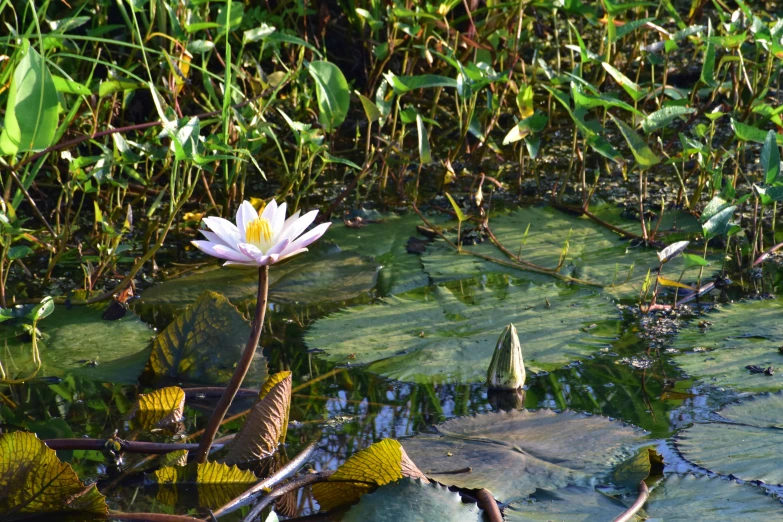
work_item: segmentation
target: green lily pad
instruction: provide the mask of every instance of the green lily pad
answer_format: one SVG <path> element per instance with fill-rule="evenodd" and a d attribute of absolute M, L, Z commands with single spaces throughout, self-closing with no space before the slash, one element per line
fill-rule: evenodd
<path fill-rule="evenodd" d="M 454 522 L 477 522 L 481 520 L 480 511 L 476 504 L 463 504 L 458 493 L 449 491 L 447 487 L 408 478 L 404 478 L 396 482 L 383 486 L 373 493 L 367 494 L 341 518 L 343 522 L 430 522 L 436 520 L 446 520 Z"/>
<path fill-rule="evenodd" d="M 732 522 L 783 521 L 783 507 L 779 499 L 774 498 L 764 492 L 762 488 L 716 477 L 698 477 L 690 475 L 670 475 L 654 489 L 646 505 L 646 512 L 650 520 L 664 520 L 668 522 L 689 522 L 697 520 L 731 520 Z"/>
<path fill-rule="evenodd" d="M 586 218 L 575 217 L 551 208 L 531 208 L 522 209 L 490 219 L 489 224 L 495 236 L 507 249 L 524 260 L 546 269 L 556 269 L 567 241 L 568 247 L 559 274 L 602 285 L 610 295 L 624 298 L 637 296 L 649 268 L 657 268 L 659 264 L 655 250 L 637 246 Z M 422 259 L 426 271 L 435 283 L 470 277 L 491 272 L 507 273 L 536 280 L 551 280 L 548 276 L 520 270 L 466 254 L 459 255 L 445 241 L 439 240 L 428 247 Z M 462 246 L 465 251 L 485 255 L 508 262 L 509 258 L 487 239 L 482 244 Z M 678 271 L 674 261 L 671 271 Z"/>
<path fill-rule="evenodd" d="M 423 224 L 420 218 L 414 214 L 400 215 L 389 213 L 380 215 L 377 223 L 371 223 L 359 228 L 351 228 L 341 223 L 334 223 L 323 237 L 336 243 L 342 251 L 349 252 L 371 257 L 381 266 L 378 276 L 377 288 L 380 295 L 392 295 L 429 284 L 429 278 L 423 269 L 419 255 L 408 253 L 406 246 L 411 237 L 419 237 L 415 227 Z"/>
<path fill-rule="evenodd" d="M 600 416 L 592 416 L 571 411 L 556 413 L 551 410 L 519 411 L 491 413 L 453 419 L 435 427 L 438 434 L 422 434 L 401 441 L 406 452 L 426 476 L 443 484 L 469 488 L 487 488 L 504 503 L 522 500 L 539 489 L 556 489 L 572 485 L 583 487 L 592 486 L 627 456 L 633 448 L 643 442 L 645 435 L 643 431 Z M 470 472 L 454 473 L 469 468 Z"/>
<path fill-rule="evenodd" d="M 478 287 L 464 284 L 454 288 L 439 286 L 430 292 L 388 297 L 380 304 L 354 307 L 317 321 L 306 335 L 305 340 L 309 347 L 325 351 L 323 356 L 331 362 L 368 364 L 369 371 L 398 380 L 420 382 L 478 382 L 484 380 L 498 337 L 508 323 L 515 323 L 521 340 L 525 365 L 529 371 L 536 372 L 558 368 L 568 362 L 586 357 L 617 336 L 619 313 L 614 305 L 593 291 L 550 284 L 535 285 L 528 283 L 516 284 L 501 276 L 494 278 L 491 286 Z M 601 327 L 590 329 L 600 321 L 604 321 Z"/>
<path fill-rule="evenodd" d="M 120 383 L 135 383 L 149 355 L 149 349 L 154 332 L 131 311 L 118 320 L 104 320 L 102 316 L 107 305 L 74 306 L 69 309 L 58 304 L 52 314 L 37 324 L 42 336 L 38 343 L 42 365 L 37 377 L 62 376 L 69 373 L 100 381 Z M 0 355 L 4 368 L 9 375 L 26 376 L 34 369 L 30 337 L 18 326 L 9 321 L 0 324 L 0 342 L 4 347 Z"/>
<path fill-rule="evenodd" d="M 288 262 L 270 267 L 269 298 L 271 302 L 285 304 L 301 302 L 309 304 L 341 301 L 353 298 L 371 290 L 375 283 L 376 265 L 356 254 L 321 249 L 316 253 L 307 253 L 299 255 Z M 233 268 L 217 266 L 210 266 L 176 278 L 167 280 L 144 291 L 141 300 L 136 306 L 140 314 L 151 321 L 154 314 L 163 314 L 170 317 L 194 301 L 205 291 L 219 291 L 235 305 L 240 306 L 249 302 L 254 303 L 257 294 L 258 274 L 257 269 Z"/>
<path fill-rule="evenodd" d="M 685 353 L 676 356 L 675 360 L 679 367 L 688 374 L 716 386 L 729 387 L 748 392 L 776 391 L 783 388 L 783 376 L 779 371 L 771 375 L 750 372 L 745 366 L 753 365 L 765 369 L 770 366 L 776 368 L 783 364 L 783 356 L 778 351 L 783 335 L 783 324 L 780 320 L 783 304 L 783 299 L 755 300 L 721 306 L 704 317 L 709 322 L 693 321 L 680 331 L 672 346 Z"/>
<path fill-rule="evenodd" d="M 745 481 L 761 481 L 768 484 L 783 484 L 783 457 L 780 452 L 783 436 L 783 391 L 775 394 L 763 394 L 738 403 L 728 405 L 718 412 L 726 421 L 696 424 L 680 433 L 676 439 L 676 446 L 685 458 L 697 465 L 719 474 L 732 476 Z"/>
<path fill-rule="evenodd" d="M 609 521 L 614 520 L 628 508 L 621 502 L 590 488 L 571 486 L 565 488 L 552 491 L 546 490 L 537 490 L 528 500 L 517 503 L 513 503 L 504 510 L 504 518 L 506 522 L 526 522 L 538 521 L 547 522 L 555 520 L 559 522 L 578 522 Z M 630 520 L 640 520 L 636 517 Z"/>

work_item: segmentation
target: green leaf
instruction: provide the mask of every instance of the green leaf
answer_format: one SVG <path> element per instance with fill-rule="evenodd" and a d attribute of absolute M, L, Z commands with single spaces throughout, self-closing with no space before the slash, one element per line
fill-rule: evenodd
<path fill-rule="evenodd" d="M 337 66 L 327 61 L 316 61 L 309 64 L 308 71 L 316 83 L 316 92 L 318 100 L 319 114 L 319 122 L 328 133 L 342 124 L 347 115 L 350 102 L 350 91 L 345 77 Z"/>
<path fill-rule="evenodd" d="M 33 516 L 51 516 L 57 514 L 79 515 L 89 518 L 89 514 L 103 516 L 109 514 L 105 498 L 98 490 L 95 484 L 88 486 L 82 483 L 70 465 L 59 460 L 55 451 L 49 448 L 32 433 L 15 432 L 0 434 L 0 511 L 5 519 L 13 520 Z"/>
<path fill-rule="evenodd" d="M 243 351 L 250 332 L 249 324 L 234 306 L 222 295 L 209 291 L 203 293 L 194 303 L 189 306 L 163 331 L 155 339 L 146 370 L 156 377 L 160 377 L 181 381 L 191 381 L 221 384 L 228 382 Z M 258 352 L 247 377 L 257 381 L 266 373 L 266 361 Z"/>
<path fill-rule="evenodd" d="M 682 256 L 685 261 L 685 268 L 701 267 L 705 267 L 710 265 L 710 263 L 702 257 L 694 254 L 683 253 Z"/>
<path fill-rule="evenodd" d="M 243 42 L 244 44 L 256 42 L 260 40 L 264 39 L 270 35 L 275 32 L 275 27 L 269 25 L 265 23 L 261 23 L 259 27 L 249 30 L 245 31 L 243 34 Z"/>
<path fill-rule="evenodd" d="M 676 118 L 695 113 L 696 109 L 676 106 L 671 106 L 669 107 L 665 107 L 648 115 L 642 122 L 642 129 L 648 134 L 665 127 L 669 126 Z"/>
<path fill-rule="evenodd" d="M 702 232 L 705 239 L 709 239 L 726 234 L 729 230 L 730 226 L 730 221 L 732 218 L 736 209 L 736 206 L 730 206 L 721 210 L 707 220 L 702 227 Z"/>
<path fill-rule="evenodd" d="M 754 126 L 744 124 L 731 117 L 731 124 L 736 136 L 739 140 L 760 143 L 765 143 L 769 135 L 769 133 Z M 783 135 L 775 134 L 775 139 L 778 145 L 783 145 Z"/>
<path fill-rule="evenodd" d="M 0 153 L 10 155 L 25 151 L 45 149 L 53 142 L 58 125 L 59 103 L 54 81 L 43 59 L 33 47 L 25 40 L 22 60 L 18 63 L 11 80 L 5 115 L 4 129 L 0 138 Z"/>
<path fill-rule="evenodd" d="M 230 32 L 238 28 L 242 23 L 244 16 L 244 11 L 245 5 L 241 2 L 230 1 L 230 20 L 228 19 L 229 13 L 228 2 L 218 8 L 218 13 L 216 21 L 222 32 Z"/>
<path fill-rule="evenodd" d="M 773 184 L 777 178 L 780 172 L 780 155 L 778 146 L 776 140 L 776 133 L 773 129 L 767 133 L 761 153 L 760 161 L 764 172 L 765 183 L 769 185 Z"/>
<path fill-rule="evenodd" d="M 438 520 L 456 522 L 475 522 L 481 519 L 477 504 L 464 504 L 458 493 L 449 491 L 447 487 L 425 481 L 404 478 L 395 482 L 383 486 L 374 492 L 363 496 L 357 505 L 351 507 L 342 518 L 342 522 L 387 522 L 410 521 L 429 521 Z"/>
<path fill-rule="evenodd" d="M 181 501 L 179 497 L 181 492 L 183 498 L 189 498 L 192 503 L 193 489 L 195 484 L 198 505 L 208 509 L 215 509 L 224 505 L 247 490 L 257 479 L 251 470 L 241 470 L 237 467 L 215 462 L 207 462 L 202 464 L 191 463 L 185 466 L 171 466 L 160 468 L 149 475 L 152 480 L 159 488 L 156 500 L 167 505 L 178 505 Z"/>
<path fill-rule="evenodd" d="M 561 521 L 570 522 L 609 521 L 614 520 L 628 508 L 620 501 L 598 492 L 594 489 L 574 486 L 568 486 L 564 488 L 551 490 L 539 489 L 527 500 L 513 503 L 504 510 L 504 521 L 509 522 L 542 522 Z"/>
<path fill-rule="evenodd" d="M 422 119 L 418 113 L 416 116 L 417 130 L 419 154 L 420 162 L 423 164 L 431 163 L 432 159 L 427 132 Z"/>
<path fill-rule="evenodd" d="M 429 74 L 414 76 L 405 76 L 389 75 L 390 80 L 394 91 L 398 94 L 403 94 L 418 89 L 441 87 L 457 88 L 457 80 L 448 77 Z"/>
<path fill-rule="evenodd" d="M 631 97 L 635 101 L 639 101 L 645 96 L 645 92 L 643 92 L 639 86 L 628 78 L 621 72 L 608 63 L 606 62 L 601 62 L 602 66 L 612 77 Z"/>
<path fill-rule="evenodd" d="M 445 194 L 451 205 L 454 211 L 459 222 L 461 223 L 467 220 L 468 216 L 465 215 L 462 210 L 453 198 L 449 193 L 445 193 Z"/>
<path fill-rule="evenodd" d="M 695 320 L 680 330 L 671 347 L 681 352 L 674 359 L 677 365 L 688 374 L 714 386 L 731 387 L 738 390 L 756 392 L 783 389 L 783 375 L 779 370 L 772 375 L 750 372 L 745 366 L 754 365 L 765 369 L 771 365 L 777 370 L 783 363 L 783 356 L 777 350 L 783 337 L 783 323 L 779 320 L 783 309 L 783 299 L 751 300 L 718 307 L 706 316 L 710 324 L 703 328 Z"/>
<path fill-rule="evenodd" d="M 439 286 L 426 295 L 414 294 L 387 298 L 380 304 L 354 307 L 315 322 L 304 339 L 310 348 L 324 350 L 322 356 L 335 363 L 369 364 L 368 371 L 395 379 L 410 382 L 479 382 L 485 379 L 498 337 L 504 325 L 512 323 L 517 326 L 520 339 L 524 339 L 523 354 L 527 369 L 535 372 L 559 368 L 564 364 L 590 355 L 606 342 L 606 336 L 616 335 L 618 315 L 612 303 L 592 292 L 576 288 L 560 288 L 554 285 L 511 284 L 507 279 L 498 277 L 495 284 L 485 287 L 464 283 L 455 289 Z M 557 316 L 559 334 L 554 337 L 546 326 Z M 584 327 L 604 320 L 602 327 L 585 332 Z"/>
<path fill-rule="evenodd" d="M 10 261 L 24 258 L 34 253 L 34 251 L 29 246 L 25 245 L 18 245 L 10 248 L 7 253 L 7 259 Z"/>
<path fill-rule="evenodd" d="M 53 84 L 58 92 L 81 95 L 89 95 L 93 93 L 89 88 L 82 84 L 66 78 L 61 77 L 56 75 L 52 75 Z"/>
<path fill-rule="evenodd" d="M 714 78 L 715 68 L 715 47 L 712 43 L 708 43 L 705 51 L 700 78 L 703 83 L 710 87 L 716 87 L 717 83 Z"/>
<path fill-rule="evenodd" d="M 359 98 L 361 102 L 367 118 L 370 123 L 384 119 L 383 115 L 377 105 L 357 91 L 354 92 Z"/>
<path fill-rule="evenodd" d="M 344 504 L 349 504 L 354 502 L 373 489 L 372 483 L 377 487 L 386 485 L 404 478 L 427 480 L 408 456 L 400 443 L 396 440 L 387 438 L 373 444 L 349 457 L 327 481 L 313 485 L 312 491 L 321 509 L 327 511 Z"/>
<path fill-rule="evenodd" d="M 687 460 L 712 472 L 730 476 L 746 481 L 760 481 L 770 485 L 783 484 L 783 467 L 779 449 L 783 441 L 783 391 L 772 394 L 765 394 L 752 397 L 739 403 L 730 404 L 718 412 L 722 421 L 698 423 L 680 433 L 675 441 L 678 449 Z"/>
<path fill-rule="evenodd" d="M 406 452 L 427 477 L 445 485 L 471 489 L 487 488 L 502 502 L 512 502 L 524 499 L 538 489 L 554 489 L 565 485 L 589 486 L 628 456 L 631 449 L 644 439 L 646 432 L 607 418 L 570 411 L 559 413 L 546 409 L 535 411 L 528 410 L 486 413 L 449 420 L 435 427 L 436 434 L 421 434 L 402 441 Z M 469 472 L 451 474 L 441 472 L 470 468 Z"/>
<path fill-rule="evenodd" d="M 165 428 L 173 426 L 182 421 L 184 417 L 185 393 L 181 388 L 175 386 L 158 389 L 146 394 L 140 394 L 136 402 L 126 416 L 133 421 L 138 428 L 148 431 L 157 428 Z"/>
<path fill-rule="evenodd" d="M 660 162 L 660 158 L 654 153 L 643 139 L 629 126 L 611 114 L 609 115 L 615 123 L 628 144 L 634 157 L 641 168 L 646 169 L 652 167 Z"/>

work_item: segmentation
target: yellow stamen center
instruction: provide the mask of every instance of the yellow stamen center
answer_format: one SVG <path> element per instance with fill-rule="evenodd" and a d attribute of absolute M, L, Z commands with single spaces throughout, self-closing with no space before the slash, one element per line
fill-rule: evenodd
<path fill-rule="evenodd" d="M 272 230 L 270 222 L 266 218 L 260 217 L 246 224 L 246 242 L 259 248 L 262 252 L 266 252 L 272 245 Z"/>

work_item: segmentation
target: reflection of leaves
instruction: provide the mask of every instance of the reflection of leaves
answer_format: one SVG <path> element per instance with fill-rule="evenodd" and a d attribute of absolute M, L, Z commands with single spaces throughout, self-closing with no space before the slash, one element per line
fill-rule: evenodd
<path fill-rule="evenodd" d="M 404 478 L 380 488 L 374 492 L 363 496 L 357 505 L 353 506 L 342 518 L 342 522 L 371 522 L 428 521 L 475 522 L 480 519 L 478 506 L 474 504 L 463 504 L 459 495 L 438 484 L 408 478 Z"/>
<path fill-rule="evenodd" d="M 0 435 L 0 511 L 4 519 L 20 518 L 26 515 L 65 512 L 76 512 L 100 514 L 107 514 L 105 498 L 94 485 L 86 486 L 81 482 L 69 464 L 64 463 L 59 460 L 55 451 L 50 449 L 32 433 L 16 432 Z"/>
<path fill-rule="evenodd" d="M 617 485 L 626 487 L 631 491 L 636 491 L 641 481 L 647 479 L 651 473 L 653 457 L 659 459 L 654 447 L 646 447 L 639 450 L 634 456 L 620 464 L 615 470 L 613 474 L 613 482 Z"/>
<path fill-rule="evenodd" d="M 780 501 L 767 495 L 762 488 L 714 477 L 705 477 L 670 475 L 654 489 L 646 505 L 646 512 L 650 519 L 661 520 L 668 522 L 690 522 L 696 520 L 729 520 L 739 522 L 750 522 L 763 521 L 768 522 L 783 521 Z"/>
<path fill-rule="evenodd" d="M 719 415 L 730 422 L 713 422 L 696 424 L 680 433 L 676 440 L 677 447 L 686 459 L 713 472 L 738 478 L 746 481 L 759 480 L 769 484 L 783 484 L 783 460 L 780 453 L 783 437 L 783 392 L 756 396 L 738 404 L 732 404 L 719 411 Z"/>
<path fill-rule="evenodd" d="M 208 508 L 213 509 L 223 505 L 243 492 L 248 489 L 248 485 L 258 481 L 253 472 L 241 470 L 237 467 L 215 462 L 208 462 L 203 464 L 192 463 L 185 466 L 172 466 L 161 468 L 152 473 L 152 478 L 160 487 L 157 499 L 170 505 L 176 504 L 178 499 L 178 487 L 196 484 L 198 493 L 199 505 Z"/>
<path fill-rule="evenodd" d="M 522 499 L 538 489 L 554 489 L 570 485 L 589 486 L 600 476 L 608 472 L 630 448 L 643 440 L 644 432 L 607 418 L 566 411 L 558 414 L 550 410 L 489 413 L 450 420 L 436 427 L 439 434 L 422 434 L 402 441 L 407 452 L 427 476 L 443 484 L 469 488 L 487 488 L 501 500 L 506 502 Z M 470 473 L 453 474 L 439 473 L 471 467 Z"/>
<path fill-rule="evenodd" d="M 229 380 L 235 365 L 241 356 L 250 331 L 249 325 L 237 310 L 225 297 L 213 292 L 205 292 L 170 324 L 154 341 L 153 348 L 147 367 L 155 376 L 213 383 L 224 383 Z M 265 360 L 258 354 L 250 373 L 263 374 L 265 367 Z"/>
<path fill-rule="evenodd" d="M 180 387 L 167 387 L 159 389 L 147 394 L 140 394 L 135 405 L 127 416 L 135 421 L 141 429 L 148 430 L 159 427 L 166 427 L 181 421 L 183 417 L 185 401 L 185 393 Z"/>
<path fill-rule="evenodd" d="M 445 381 L 475 382 L 484 380 L 499 335 L 506 324 L 515 324 L 522 340 L 525 365 L 532 371 L 550 370 L 594 352 L 602 339 L 595 334 L 601 329 L 586 332 L 582 329 L 591 323 L 616 316 L 615 305 L 591 291 L 544 284 L 536 286 L 531 284 L 513 285 L 499 277 L 499 283 L 491 288 L 478 288 L 462 285 L 463 293 L 439 286 L 431 294 L 423 296 L 388 297 L 384 304 L 354 307 L 316 322 L 306 337 L 308 346 L 326 351 L 325 357 L 334 362 L 370 363 L 369 370 L 398 380 L 422 382 Z M 610 335 L 615 336 L 616 330 L 612 326 Z M 553 321 L 558 325 L 556 329 L 551 328 Z"/>
<path fill-rule="evenodd" d="M 746 369 L 746 365 L 755 365 L 764 368 L 771 365 L 777 367 L 783 363 L 783 358 L 777 349 L 783 336 L 783 323 L 780 319 L 783 308 L 783 299 L 752 300 L 719 307 L 706 316 L 711 324 L 693 321 L 680 331 L 671 346 L 686 353 L 676 356 L 676 362 L 686 373 L 716 386 L 729 386 L 741 391 L 755 392 L 777 390 L 783 387 L 783 374 L 776 372 L 772 376 L 761 373 L 752 373 Z M 710 351 L 690 351 L 695 348 L 712 350 Z"/>
<path fill-rule="evenodd" d="M 616 518 L 627 509 L 623 503 L 613 498 L 598 492 L 591 488 L 585 488 L 570 486 L 565 488 L 552 491 L 546 490 L 537 490 L 530 500 L 512 504 L 504 510 L 504 518 L 506 522 L 529 522 L 536 521 L 547 522 L 555 520 L 562 522 L 576 522 L 609 521 Z"/>
<path fill-rule="evenodd" d="M 41 353 L 42 367 L 39 376 L 62 376 L 68 372 L 91 379 L 119 383 L 135 383 L 149 355 L 149 346 L 153 333 L 148 326 L 132 313 L 128 313 L 122 318 L 115 321 L 106 321 L 101 318 L 105 306 L 74 306 L 69 309 L 64 306 L 57 306 L 51 315 L 37 325 L 43 336 L 38 345 Z M 20 336 L 12 321 L 0 323 L 0 345 L 7 346 L 0 355 L 4 368 L 12 374 L 26 374 L 28 369 L 33 368 L 30 343 L 28 335 Z"/>
<path fill-rule="evenodd" d="M 233 464 L 261 459 L 272 454 L 283 440 L 287 424 L 290 405 L 292 380 L 290 372 L 281 372 L 272 376 L 267 382 L 277 382 L 266 392 L 266 384 L 261 392 L 263 396 L 252 407 L 242 427 L 228 446 L 228 451 L 221 461 L 227 464 Z"/>
<path fill-rule="evenodd" d="M 343 463 L 327 482 L 318 483 L 313 486 L 313 493 L 322 510 L 330 510 L 340 505 L 354 502 L 374 487 L 369 484 L 382 486 L 406 477 L 427 480 L 408 456 L 399 442 L 393 439 L 384 439 L 356 453 Z M 357 480 L 354 484 L 348 480 Z"/>

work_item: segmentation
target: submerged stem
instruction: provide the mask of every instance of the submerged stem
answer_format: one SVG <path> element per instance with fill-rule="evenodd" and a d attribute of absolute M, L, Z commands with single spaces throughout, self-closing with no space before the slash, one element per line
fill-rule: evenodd
<path fill-rule="evenodd" d="M 251 327 L 251 332 L 241 358 L 238 363 L 233 375 L 210 418 L 209 422 L 205 430 L 196 453 L 196 462 L 201 463 L 206 462 L 207 456 L 218 429 L 245 377 L 254 358 L 263 326 L 268 296 L 268 266 L 261 266 L 259 270 L 259 279 L 255 314 Z"/>

